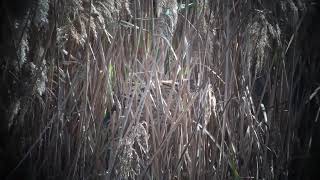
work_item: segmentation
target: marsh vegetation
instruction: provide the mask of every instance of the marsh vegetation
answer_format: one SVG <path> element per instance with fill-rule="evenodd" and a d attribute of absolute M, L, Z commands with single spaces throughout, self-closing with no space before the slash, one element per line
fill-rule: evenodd
<path fill-rule="evenodd" d="M 319 158 L 319 86 L 320 28 L 316 21 L 319 16 L 319 4 L 305 0 L 258 1 L 252 0 L 245 1 L 173 0 L 28 0 L 23 6 L 16 1 L 4 1 L 0 7 L 1 17 L 1 95 L 0 100 L 1 126 L 0 163 L 1 179 L 125 179 L 314 179 Z"/>

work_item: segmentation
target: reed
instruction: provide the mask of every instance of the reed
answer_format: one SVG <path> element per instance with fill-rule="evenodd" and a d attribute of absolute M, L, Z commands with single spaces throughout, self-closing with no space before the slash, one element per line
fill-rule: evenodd
<path fill-rule="evenodd" d="M 287 62 L 285 57 L 287 37 L 283 36 L 283 32 L 289 33 L 286 24 L 280 24 L 280 20 L 273 18 L 276 13 L 266 1 L 261 4 L 255 1 L 240 1 L 160 0 L 156 1 L 140 0 L 97 0 L 93 1 L 72 0 L 68 1 L 49 1 L 50 10 L 40 16 L 47 24 L 44 29 L 34 27 L 26 32 L 29 58 L 35 56 L 31 93 L 18 99 L 19 112 L 12 115 L 14 139 L 19 142 L 20 151 L 18 160 L 10 175 L 14 174 L 26 164 L 30 164 L 31 176 L 37 179 L 43 178 L 54 179 L 263 179 L 278 179 L 283 176 L 282 170 L 287 170 L 291 150 L 289 146 L 293 130 L 284 128 L 292 125 L 289 106 L 291 81 L 288 76 Z M 280 12 L 294 12 L 293 6 Z M 30 65 L 31 61 L 26 59 L 25 66 Z M 40 31 L 41 38 L 36 38 Z M 46 90 L 40 90 L 44 85 Z"/>

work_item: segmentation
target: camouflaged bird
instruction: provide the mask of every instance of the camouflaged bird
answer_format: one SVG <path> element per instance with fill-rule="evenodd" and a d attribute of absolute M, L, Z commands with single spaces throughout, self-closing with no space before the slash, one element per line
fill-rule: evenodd
<path fill-rule="evenodd" d="M 178 14 L 178 4 L 176 0 L 160 0 L 162 1 L 157 1 L 156 8 L 157 12 L 157 16 L 159 20 L 156 24 L 155 30 L 157 34 L 162 35 L 168 39 L 169 40 L 172 38 L 174 30 L 175 30 L 177 24 Z"/>
<path fill-rule="evenodd" d="M 157 63 L 159 68 L 159 72 L 164 75 L 168 70 L 168 68 L 165 68 L 165 64 L 168 64 L 168 59 L 167 57 L 173 56 L 172 50 L 170 50 L 171 42 L 174 32 L 176 28 L 178 16 L 178 4 L 176 0 L 161 0 L 156 2 L 156 14 L 157 18 L 155 19 L 154 34 L 155 35 L 153 41 L 154 42 L 153 47 Z"/>

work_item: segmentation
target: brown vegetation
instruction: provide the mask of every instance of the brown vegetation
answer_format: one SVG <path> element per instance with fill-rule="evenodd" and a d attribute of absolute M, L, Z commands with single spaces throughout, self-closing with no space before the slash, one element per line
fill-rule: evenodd
<path fill-rule="evenodd" d="M 313 178 L 315 163 L 311 157 L 318 158 L 319 143 L 313 141 L 320 138 L 318 121 L 319 111 L 319 45 L 317 31 L 309 32 L 310 28 L 319 29 L 319 25 L 312 27 L 318 16 L 319 5 L 302 0 L 270 1 L 253 1 L 157 0 L 37 0 L 31 0 L 16 14 L 17 1 L 4 1 L 0 7 L 1 17 L 1 93 L 0 100 L 1 130 L 0 163 L 1 179 L 13 179 L 30 177 L 30 179 L 288 179 Z"/>

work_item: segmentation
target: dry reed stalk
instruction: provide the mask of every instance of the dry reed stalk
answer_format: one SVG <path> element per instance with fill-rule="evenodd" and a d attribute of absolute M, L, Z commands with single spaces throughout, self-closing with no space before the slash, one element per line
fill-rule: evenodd
<path fill-rule="evenodd" d="M 73 0 L 65 2 L 52 3 L 59 14 L 51 14 L 52 18 L 59 16 L 55 25 L 57 39 L 52 41 L 58 43 L 43 54 L 42 58 L 47 60 L 47 86 L 44 95 L 33 95 L 22 100 L 19 118 L 26 120 L 18 126 L 17 135 L 25 136 L 23 147 L 27 147 L 21 162 L 28 158 L 35 160 L 32 165 L 36 177 L 50 176 L 54 179 L 198 179 L 222 179 L 261 178 L 276 179 L 281 176 L 280 169 L 286 165 L 290 149 L 287 144 L 294 131 L 290 128 L 286 133 L 282 133 L 284 124 L 294 125 L 289 120 L 290 115 L 279 110 L 288 106 L 278 107 L 289 98 L 287 67 L 282 56 L 285 49 L 281 44 L 285 39 L 280 38 L 280 26 L 265 10 L 259 10 L 256 1 L 185 1 L 167 0 L 159 1 L 129 0 L 116 1 L 112 0 L 86 1 Z"/>

